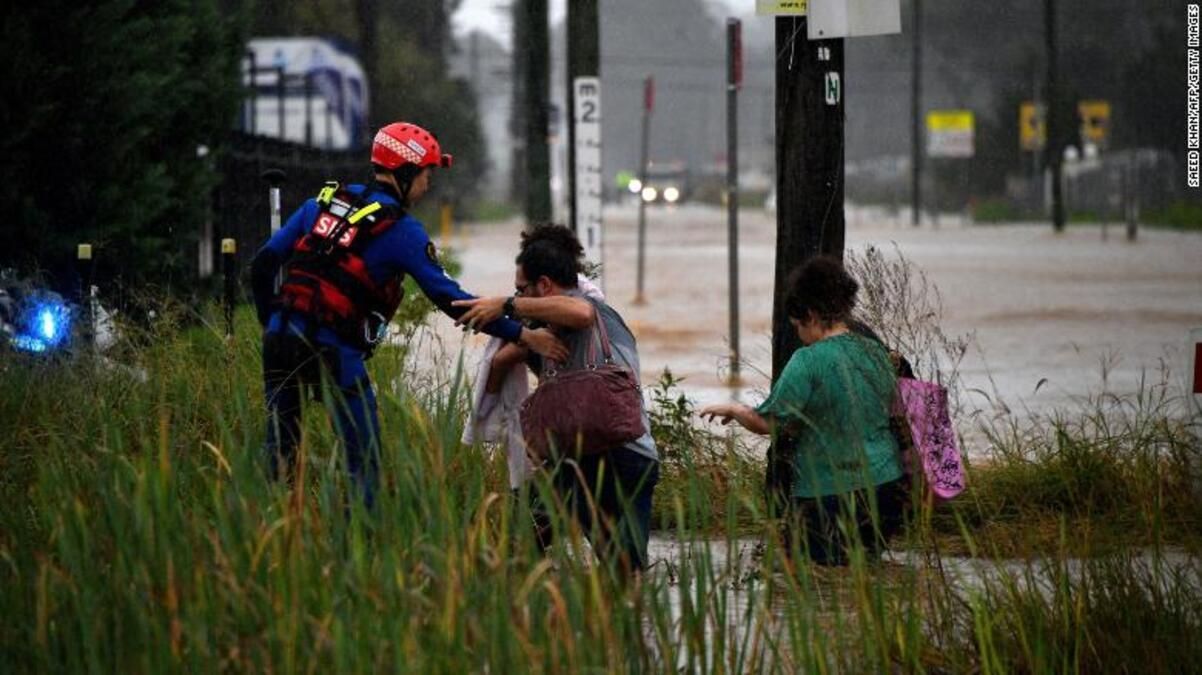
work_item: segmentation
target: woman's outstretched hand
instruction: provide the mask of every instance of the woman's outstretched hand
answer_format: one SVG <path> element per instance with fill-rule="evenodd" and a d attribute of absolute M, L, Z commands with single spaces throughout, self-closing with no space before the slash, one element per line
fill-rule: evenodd
<path fill-rule="evenodd" d="M 733 420 L 748 430 L 761 435 L 767 435 L 771 433 L 772 425 L 771 420 L 762 416 L 754 409 L 747 405 L 735 403 L 712 404 L 703 408 L 699 413 L 702 418 L 709 421 L 719 420 L 725 426 Z"/>
<path fill-rule="evenodd" d="M 699 413 L 702 419 L 713 422 L 716 418 L 724 425 L 729 424 L 732 419 L 735 419 L 739 405 L 732 403 L 723 403 L 721 404 L 714 404 L 704 407 Z"/>

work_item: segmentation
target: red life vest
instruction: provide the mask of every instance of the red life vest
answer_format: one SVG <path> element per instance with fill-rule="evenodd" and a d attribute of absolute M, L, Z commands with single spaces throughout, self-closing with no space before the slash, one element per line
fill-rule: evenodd
<path fill-rule="evenodd" d="M 327 183 L 317 198 L 320 211 L 309 232 L 297 240 L 286 268 L 280 291 L 281 303 L 286 311 L 302 314 L 331 329 L 350 345 L 369 351 L 374 345 L 379 330 L 391 320 L 403 297 L 402 274 L 381 284 L 374 281 L 369 274 L 363 254 L 370 244 L 395 224 L 399 215 L 396 207 L 366 201 L 365 197 L 340 188 L 337 183 Z"/>

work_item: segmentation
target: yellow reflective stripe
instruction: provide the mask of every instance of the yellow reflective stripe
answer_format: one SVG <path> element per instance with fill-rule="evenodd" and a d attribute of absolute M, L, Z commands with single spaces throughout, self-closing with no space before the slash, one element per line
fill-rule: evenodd
<path fill-rule="evenodd" d="M 329 205 L 339 186 L 338 182 L 327 182 L 317 196 L 317 203 L 324 205 Z"/>
<path fill-rule="evenodd" d="M 355 224 L 363 218 L 381 209 L 382 205 L 378 202 L 374 202 L 358 210 L 347 219 L 350 224 Z"/>

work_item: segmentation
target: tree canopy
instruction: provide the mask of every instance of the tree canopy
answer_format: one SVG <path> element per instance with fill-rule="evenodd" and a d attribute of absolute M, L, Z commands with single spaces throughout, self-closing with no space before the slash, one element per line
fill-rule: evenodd
<path fill-rule="evenodd" d="M 5 131 L 0 140 L 6 160 L 0 168 L 0 193 L 11 210 L 0 226 L 6 244 L 0 248 L 0 266 L 37 267 L 60 273 L 68 269 L 78 242 L 92 242 L 98 249 L 98 264 L 130 277 L 169 283 L 177 276 L 209 208 L 209 191 L 216 181 L 209 151 L 217 150 L 231 125 L 238 99 L 237 65 L 242 39 L 237 15 L 221 11 L 216 0 L 164 0 L 157 2 L 106 0 L 86 4 L 49 0 L 9 14 L 0 30 L 4 95 L 0 115 Z"/>

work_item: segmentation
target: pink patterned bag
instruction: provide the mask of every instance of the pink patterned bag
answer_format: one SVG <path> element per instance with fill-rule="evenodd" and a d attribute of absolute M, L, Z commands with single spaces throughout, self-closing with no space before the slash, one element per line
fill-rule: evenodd
<path fill-rule="evenodd" d="M 939 499 L 950 500 L 965 490 L 966 478 L 960 452 L 957 446 L 955 431 L 951 423 L 946 389 L 937 384 L 909 378 L 898 378 L 898 405 L 905 416 L 911 434 L 914 457 L 906 457 L 907 471 L 912 471 L 915 460 L 921 461 L 924 481 L 930 491 Z"/>

